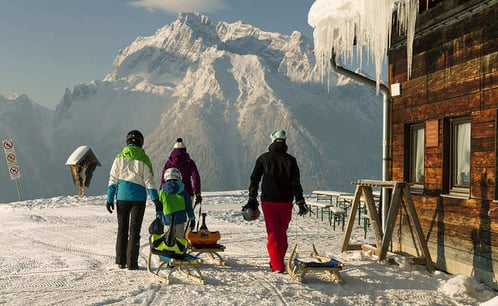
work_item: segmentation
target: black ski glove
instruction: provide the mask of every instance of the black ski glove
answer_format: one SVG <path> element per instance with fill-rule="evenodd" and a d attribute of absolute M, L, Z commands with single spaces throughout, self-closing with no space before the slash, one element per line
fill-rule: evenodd
<path fill-rule="evenodd" d="M 114 209 L 114 203 L 112 202 L 108 202 L 106 203 L 106 207 L 108 211 L 108 212 L 112 214 L 112 213 Z"/>
<path fill-rule="evenodd" d="M 247 204 L 242 207 L 242 210 L 249 209 L 257 209 L 259 205 L 257 199 L 253 198 L 249 198 Z"/>
<path fill-rule="evenodd" d="M 195 194 L 195 201 L 194 205 L 201 204 L 202 202 L 202 197 L 200 193 L 196 193 L 198 194 Z"/>
<path fill-rule="evenodd" d="M 301 216 L 302 216 L 306 215 L 309 211 L 309 209 L 307 205 L 306 204 L 304 199 L 299 199 L 301 200 L 297 200 L 296 203 L 298 205 L 299 209 L 298 215 Z"/>
<path fill-rule="evenodd" d="M 163 207 L 162 203 L 158 200 L 154 200 L 153 202 L 155 206 L 155 208 L 156 214 L 157 212 L 161 212 L 163 211 Z"/>

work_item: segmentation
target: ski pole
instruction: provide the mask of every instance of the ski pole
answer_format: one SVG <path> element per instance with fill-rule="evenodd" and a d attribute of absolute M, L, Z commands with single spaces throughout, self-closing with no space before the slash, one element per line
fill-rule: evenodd
<path fill-rule="evenodd" d="M 186 225 L 185 230 L 185 234 L 184 232 L 185 236 L 190 226 L 191 221 L 189 220 L 188 219 Z M 193 211 L 194 211 L 194 215 L 195 215 L 195 211 L 196 207 L 198 204 L 194 204 Z M 196 232 L 198 229 L 198 223 L 200 222 L 197 222 L 197 228 Z"/>
<path fill-rule="evenodd" d="M 187 237 L 187 232 L 189 228 L 190 224 L 191 221 L 189 220 L 187 220 L 186 225 L 184 232 L 184 237 Z"/>
<path fill-rule="evenodd" d="M 199 220 L 201 220 L 202 207 L 202 203 L 199 203 Z M 199 223 L 201 222 L 197 222 L 196 229 L 197 232 L 199 229 Z"/>

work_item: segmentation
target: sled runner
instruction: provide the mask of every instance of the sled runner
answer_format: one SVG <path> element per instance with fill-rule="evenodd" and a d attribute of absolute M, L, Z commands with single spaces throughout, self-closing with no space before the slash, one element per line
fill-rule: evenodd
<path fill-rule="evenodd" d="M 298 259 L 295 255 L 297 244 L 296 244 L 293 249 L 287 263 L 287 271 L 290 276 L 300 282 L 302 282 L 307 272 L 312 271 L 316 271 L 325 272 L 332 281 L 336 283 L 343 283 L 344 281 L 341 277 L 339 272 L 344 267 L 343 263 L 335 259 L 324 256 L 319 255 L 316 249 L 314 244 L 312 244 L 313 250 L 311 257 L 316 258 L 318 261 L 306 262 L 302 261 Z"/>
<path fill-rule="evenodd" d="M 205 253 L 214 264 L 222 266 L 226 266 L 226 263 L 219 253 L 219 252 L 223 252 L 225 250 L 225 246 L 218 244 L 214 244 L 216 245 L 205 245 L 195 246 L 191 245 L 190 248 L 192 252 L 196 253 L 196 256 L 200 256 L 200 255 Z"/>
<path fill-rule="evenodd" d="M 215 231 L 213 232 L 209 230 L 206 224 L 206 213 L 202 213 L 202 223 L 201 228 L 196 231 L 190 231 L 186 234 L 189 242 L 191 251 L 196 253 L 197 256 L 204 253 L 209 256 L 210 260 L 215 264 L 225 266 L 226 264 L 225 262 L 219 254 L 219 252 L 223 252 L 225 250 L 225 246 L 218 244 L 218 240 L 219 240 L 221 236 L 219 231 Z"/>
<path fill-rule="evenodd" d="M 183 276 L 192 281 L 199 284 L 205 284 L 205 281 L 198 267 L 202 262 L 202 260 L 195 256 L 188 254 L 185 255 L 185 258 L 178 259 L 163 255 L 158 255 L 159 259 L 159 265 L 153 269 L 152 264 L 152 250 L 149 253 L 147 264 L 147 271 L 156 279 L 167 284 L 171 284 L 171 275 L 176 271 L 180 272 Z M 160 270 L 164 267 L 168 269 L 165 271 Z"/>

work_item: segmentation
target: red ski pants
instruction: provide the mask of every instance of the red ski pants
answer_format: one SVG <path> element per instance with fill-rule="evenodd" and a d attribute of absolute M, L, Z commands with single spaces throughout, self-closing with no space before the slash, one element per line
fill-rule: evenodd
<path fill-rule="evenodd" d="M 284 258 L 288 247 L 287 234 L 288 226 L 291 220 L 293 207 L 292 202 L 270 202 L 262 201 L 262 207 L 267 233 L 268 234 L 267 247 L 270 259 L 270 263 L 272 270 L 285 270 Z"/>

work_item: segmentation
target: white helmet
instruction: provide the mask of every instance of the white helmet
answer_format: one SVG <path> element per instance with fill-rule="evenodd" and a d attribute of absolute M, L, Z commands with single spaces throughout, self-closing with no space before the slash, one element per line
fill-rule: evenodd
<path fill-rule="evenodd" d="M 169 168 L 165 171 L 164 176 L 164 180 L 167 181 L 171 180 L 182 181 L 182 176 L 180 170 L 176 168 Z"/>
<path fill-rule="evenodd" d="M 254 207 L 256 208 L 243 208 L 242 211 L 242 215 L 245 221 L 253 221 L 258 219 L 260 215 L 260 211 L 259 211 L 258 207 Z"/>

